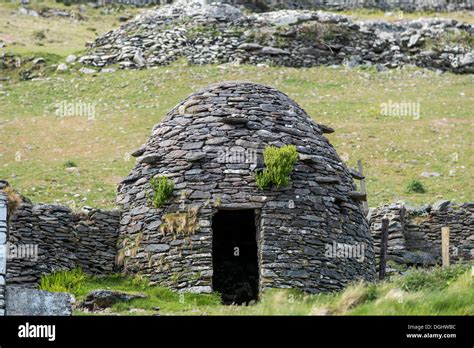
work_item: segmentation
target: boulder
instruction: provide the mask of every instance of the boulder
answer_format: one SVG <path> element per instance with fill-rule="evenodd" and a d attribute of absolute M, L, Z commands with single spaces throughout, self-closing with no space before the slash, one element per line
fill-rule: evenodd
<path fill-rule="evenodd" d="M 98 290 L 94 290 L 89 293 L 81 304 L 81 307 L 86 308 L 90 310 L 103 309 L 111 306 L 116 303 L 121 302 L 127 302 L 136 299 L 141 299 L 149 297 L 145 294 L 141 293 L 129 293 L 121 291 L 111 290 L 106 290 L 100 289 Z"/>
<path fill-rule="evenodd" d="M 7 315 L 12 316 L 68 316 L 72 315 L 72 306 L 75 300 L 73 295 L 66 293 L 62 293 L 50 292 L 42 290 L 23 288 L 15 286 L 7 286 L 7 291 L 6 302 L 7 306 L 6 311 Z"/>

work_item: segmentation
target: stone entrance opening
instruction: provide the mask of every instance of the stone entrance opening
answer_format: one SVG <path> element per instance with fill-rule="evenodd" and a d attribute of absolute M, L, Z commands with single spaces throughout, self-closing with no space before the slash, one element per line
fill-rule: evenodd
<path fill-rule="evenodd" d="M 256 218 L 254 209 L 246 209 L 244 210 L 220 210 L 214 215 L 212 224 L 213 234 L 213 246 L 212 250 L 213 264 L 213 290 L 222 294 L 222 300 L 224 304 L 244 304 L 249 302 L 258 298 L 258 288 L 259 278 Z"/>

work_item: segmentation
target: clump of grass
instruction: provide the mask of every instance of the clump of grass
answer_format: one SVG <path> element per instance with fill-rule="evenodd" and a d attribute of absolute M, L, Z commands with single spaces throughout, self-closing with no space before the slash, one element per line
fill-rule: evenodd
<path fill-rule="evenodd" d="M 140 274 L 136 274 L 135 276 L 131 278 L 131 284 L 134 286 L 139 288 L 140 289 L 144 290 L 150 286 L 150 283 L 149 279 Z"/>
<path fill-rule="evenodd" d="M 150 180 L 150 185 L 153 191 L 153 196 L 150 200 L 153 207 L 159 208 L 171 197 L 174 187 L 174 182 L 166 177 L 160 176 L 159 177 L 155 177 Z"/>
<path fill-rule="evenodd" d="M 289 185 L 290 175 L 298 158 L 296 147 L 292 145 L 287 145 L 280 148 L 273 146 L 267 147 L 264 151 L 264 161 L 266 168 L 261 172 L 256 174 L 256 184 L 261 190 L 273 185 L 279 188 Z"/>
<path fill-rule="evenodd" d="M 77 166 L 76 162 L 75 162 L 72 160 L 68 160 L 62 165 L 66 168 L 76 168 Z"/>
<path fill-rule="evenodd" d="M 165 234 L 171 234 L 175 236 L 180 235 L 188 236 L 193 234 L 197 231 L 199 227 L 198 212 L 198 208 L 193 207 L 184 212 L 180 212 L 165 214 L 163 217 L 164 222 L 160 227 L 160 231 Z"/>
<path fill-rule="evenodd" d="M 41 41 L 46 39 L 47 38 L 46 34 L 44 30 L 38 30 L 33 33 L 33 38 L 36 40 Z"/>
<path fill-rule="evenodd" d="M 350 310 L 362 304 L 367 302 L 374 301 L 377 297 L 377 291 L 378 289 L 376 284 L 366 284 L 362 282 L 353 285 L 348 287 L 342 294 L 339 301 L 338 300 L 337 306 L 333 311 L 337 313 L 345 313 Z"/>
<path fill-rule="evenodd" d="M 7 206 L 8 214 L 9 218 L 11 218 L 19 206 L 22 202 L 21 196 L 16 192 L 15 192 L 11 186 L 6 186 L 3 190 L 3 192 L 7 199 Z"/>
<path fill-rule="evenodd" d="M 448 31 L 442 33 L 439 37 L 433 38 L 428 38 L 423 46 L 426 48 L 440 50 L 445 46 L 462 46 L 466 48 L 472 48 L 474 45 L 474 38 L 469 32 L 465 31 L 455 32 L 457 31 Z"/>
<path fill-rule="evenodd" d="M 425 193 L 426 191 L 426 190 L 422 183 L 418 180 L 414 179 L 409 182 L 406 187 L 406 192 L 409 193 Z"/>
<path fill-rule="evenodd" d="M 396 279 L 395 283 L 404 290 L 409 291 L 432 290 L 440 290 L 444 289 L 469 269 L 467 265 L 458 264 L 450 267 L 436 267 L 430 270 L 423 269 L 410 271 L 402 277 Z"/>
<path fill-rule="evenodd" d="M 302 39 L 309 42 L 321 42 L 319 43 L 331 42 L 335 40 L 340 39 L 346 40 L 350 37 L 351 33 L 346 29 L 334 24 L 328 23 L 309 22 L 301 26 L 301 27 L 297 35 Z"/>
<path fill-rule="evenodd" d="M 68 292 L 72 293 L 82 286 L 87 280 L 87 276 L 81 268 L 74 268 L 76 269 L 59 271 L 48 275 L 43 275 L 40 280 L 39 287 L 40 290 L 44 290 L 52 292 Z"/>
<path fill-rule="evenodd" d="M 187 37 L 191 40 L 195 40 L 201 38 L 215 38 L 221 35 L 222 35 L 222 31 L 216 26 L 214 25 L 208 26 L 204 25 L 200 25 L 192 28 L 188 30 L 187 35 Z"/>

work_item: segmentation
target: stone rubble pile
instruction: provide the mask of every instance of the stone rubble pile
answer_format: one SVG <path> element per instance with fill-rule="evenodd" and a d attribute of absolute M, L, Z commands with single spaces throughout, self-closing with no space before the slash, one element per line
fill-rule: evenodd
<path fill-rule="evenodd" d="M 198 3 L 178 1 L 174 4 L 147 11 L 132 20 L 96 39 L 91 45 L 86 55 L 79 58 L 79 62 L 99 68 L 115 65 L 121 68 L 145 68 L 167 64 L 183 56 L 191 64 L 221 64 L 225 63 L 260 64 L 294 67 L 308 67 L 321 65 L 376 66 L 378 70 L 410 65 L 458 73 L 474 73 L 474 61 L 473 44 L 474 26 L 449 19 L 436 18 L 394 22 L 370 21 L 354 22 L 350 17 L 318 11 L 298 10 L 285 10 L 248 15 L 244 15 L 239 9 L 224 4 L 202 5 Z"/>
<path fill-rule="evenodd" d="M 129 293 L 121 291 L 104 289 L 97 289 L 89 292 L 84 300 L 80 303 L 80 307 L 85 308 L 91 311 L 95 311 L 99 309 L 107 308 L 118 302 L 128 302 L 135 299 L 143 299 L 148 297 L 145 293 Z"/>
<path fill-rule="evenodd" d="M 21 15 L 26 15 L 34 17 L 54 18 L 56 17 L 76 20 L 80 21 L 87 20 L 87 18 L 79 12 L 76 12 L 62 9 L 54 8 L 50 8 L 46 7 L 41 9 L 39 12 L 33 9 L 26 7 L 20 7 L 17 13 Z"/>

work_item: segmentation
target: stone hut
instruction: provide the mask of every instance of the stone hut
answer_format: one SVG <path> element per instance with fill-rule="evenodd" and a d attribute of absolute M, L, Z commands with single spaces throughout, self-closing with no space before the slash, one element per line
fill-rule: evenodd
<path fill-rule="evenodd" d="M 269 288 L 296 288 L 311 293 L 336 290 L 353 281 L 361 279 L 370 280 L 375 276 L 374 247 L 353 177 L 358 177 L 358 173 L 344 165 L 335 150 L 323 134 L 334 131 L 329 127 L 317 124 L 288 96 L 268 86 L 244 82 L 226 82 L 211 86 L 186 98 L 174 108 L 154 127 L 147 143 L 132 155 L 138 158 L 135 167 L 119 186 L 118 203 L 123 207 L 117 262 L 126 274 L 143 276 L 158 284 L 182 291 L 199 292 L 219 291 L 225 303 L 242 303 L 257 299 L 262 290 Z M 264 167 L 263 150 L 269 146 L 295 145 L 299 158 L 292 171 L 290 183 L 284 187 L 257 188 L 254 175 Z M 149 184 L 152 177 L 167 177 L 175 183 L 172 196 L 158 209 L 149 202 L 154 193 Z"/>

